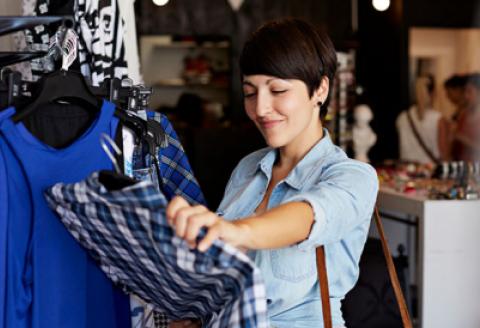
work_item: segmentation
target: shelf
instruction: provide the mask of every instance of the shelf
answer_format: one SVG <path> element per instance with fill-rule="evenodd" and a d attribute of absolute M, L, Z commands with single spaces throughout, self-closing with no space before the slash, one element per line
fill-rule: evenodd
<path fill-rule="evenodd" d="M 223 49 L 227 50 L 232 46 L 228 40 L 216 41 L 186 41 L 177 41 L 173 40 L 170 36 L 166 35 L 164 36 L 142 36 L 142 41 L 147 42 L 151 44 L 156 48 L 168 49 Z"/>

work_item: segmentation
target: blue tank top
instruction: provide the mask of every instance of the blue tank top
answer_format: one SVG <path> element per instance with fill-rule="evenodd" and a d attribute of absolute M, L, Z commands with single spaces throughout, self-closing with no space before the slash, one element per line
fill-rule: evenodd
<path fill-rule="evenodd" d="M 89 328 L 130 327 L 130 318 L 128 297 L 112 284 L 70 234 L 53 212 L 47 206 L 43 193 L 46 188 L 58 182 L 70 183 L 84 179 L 93 172 L 102 169 L 112 169 L 112 164 L 100 146 L 100 133 L 105 133 L 113 137 L 119 121 L 113 116 L 115 108 L 112 103 L 104 101 L 99 116 L 87 131 L 71 145 L 62 149 L 55 149 L 41 142 L 28 131 L 22 123 L 14 124 L 9 117 L 0 120 L 0 146 L 6 159 L 4 171 L 8 172 L 7 187 L 8 201 L 7 226 L 7 282 L 4 321 L 7 327 L 33 327 L 37 328 L 56 327 Z M 7 110 L 10 116 L 16 111 L 12 108 Z"/>

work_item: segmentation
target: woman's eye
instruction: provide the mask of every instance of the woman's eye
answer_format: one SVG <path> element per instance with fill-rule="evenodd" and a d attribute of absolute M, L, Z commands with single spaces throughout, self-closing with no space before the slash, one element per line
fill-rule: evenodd
<path fill-rule="evenodd" d="M 250 98 L 252 97 L 257 93 L 253 92 L 249 92 L 251 93 L 244 92 L 244 98 Z"/>
<path fill-rule="evenodd" d="M 279 94 L 284 93 L 288 90 L 285 89 L 280 89 L 282 90 L 272 90 L 271 92 L 275 94 Z"/>

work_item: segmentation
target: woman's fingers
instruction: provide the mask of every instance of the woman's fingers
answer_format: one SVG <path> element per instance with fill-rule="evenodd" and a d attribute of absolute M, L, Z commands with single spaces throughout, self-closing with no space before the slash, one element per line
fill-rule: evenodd
<path fill-rule="evenodd" d="M 234 245 L 237 237 L 233 231 L 235 227 L 232 224 L 225 221 L 202 205 L 193 206 L 189 205 L 187 201 L 181 197 L 177 196 L 170 201 L 167 207 L 166 212 L 167 219 L 174 228 L 176 234 L 187 241 L 191 247 L 196 247 L 196 239 L 200 231 L 203 227 L 207 227 L 208 231 L 204 238 L 198 243 L 198 250 L 203 252 L 207 250 L 213 243 L 216 239 L 223 238 L 222 231 L 225 230 L 226 242 L 232 242 Z"/>
<path fill-rule="evenodd" d="M 196 215 L 201 217 L 201 213 L 202 214 L 208 213 L 208 210 L 203 206 L 192 206 L 188 207 L 183 207 L 178 209 L 173 220 L 173 224 L 174 224 L 177 235 L 182 238 L 186 238 L 186 233 L 189 228 L 188 228 L 192 223 L 192 216 Z"/>
<path fill-rule="evenodd" d="M 221 222 L 217 222 L 217 223 L 210 227 L 205 237 L 200 241 L 198 245 L 198 249 L 201 253 L 205 251 L 212 245 L 214 241 L 220 238 L 221 234 Z"/>
<path fill-rule="evenodd" d="M 186 207 L 190 207 L 190 206 L 187 201 L 183 198 L 179 196 L 175 196 L 168 204 L 166 210 L 166 216 L 169 223 L 173 225 L 175 223 L 174 220 L 179 210 Z"/>
<path fill-rule="evenodd" d="M 193 243 L 194 245 L 195 240 L 199 233 L 202 227 L 210 227 L 216 223 L 220 219 L 215 213 L 208 211 L 204 211 L 190 215 L 189 219 L 185 234 L 185 239 Z"/>

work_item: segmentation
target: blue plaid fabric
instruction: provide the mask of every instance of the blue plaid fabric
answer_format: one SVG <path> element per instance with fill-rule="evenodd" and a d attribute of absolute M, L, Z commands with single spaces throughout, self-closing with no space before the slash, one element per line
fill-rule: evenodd
<path fill-rule="evenodd" d="M 168 315 L 169 319 L 176 320 L 187 318 L 200 318 L 204 327 L 268 327 L 266 308 L 265 291 L 260 272 L 245 254 L 219 240 L 205 253 L 190 249 L 184 240 L 177 237 L 166 221 L 165 215 L 166 199 L 162 194 L 157 192 L 152 183 L 143 181 L 117 191 L 109 191 L 99 182 L 99 173 L 95 173 L 85 180 L 74 184 L 57 184 L 47 190 L 45 194 L 50 207 L 58 213 L 62 222 L 74 237 L 90 253 L 110 279 L 123 286 L 127 292 L 132 292 Z"/>
<path fill-rule="evenodd" d="M 160 166 L 162 185 L 162 190 L 169 201 L 176 194 L 184 197 L 190 204 L 206 204 L 204 196 L 197 181 L 194 176 L 187 157 L 176 133 L 172 125 L 166 116 L 160 113 L 154 112 L 147 112 L 147 118 L 155 120 L 160 123 L 165 133 L 166 138 L 163 145 L 159 148 L 158 155 Z M 134 163 L 141 162 L 137 155 L 134 159 Z"/>
<path fill-rule="evenodd" d="M 159 159 L 161 180 L 158 179 L 155 166 L 153 165 L 151 156 L 148 152 L 148 147 L 145 143 L 138 146 L 134 147 L 132 162 L 132 176 L 138 180 L 146 181 L 150 181 L 162 191 L 168 200 L 172 199 L 175 195 L 179 195 L 185 198 L 192 204 L 201 204 L 206 205 L 206 201 L 198 183 L 194 176 L 187 157 L 176 133 L 172 125 L 166 116 L 157 112 L 148 112 L 144 111 L 135 113 L 144 119 L 152 119 L 160 123 L 165 134 L 165 137 L 162 144 L 157 150 L 157 158 Z M 169 322 L 165 315 L 157 312 L 152 313 L 152 306 L 147 304 L 143 304 L 136 299 L 131 299 L 132 313 L 132 326 L 136 328 L 166 328 Z"/>

